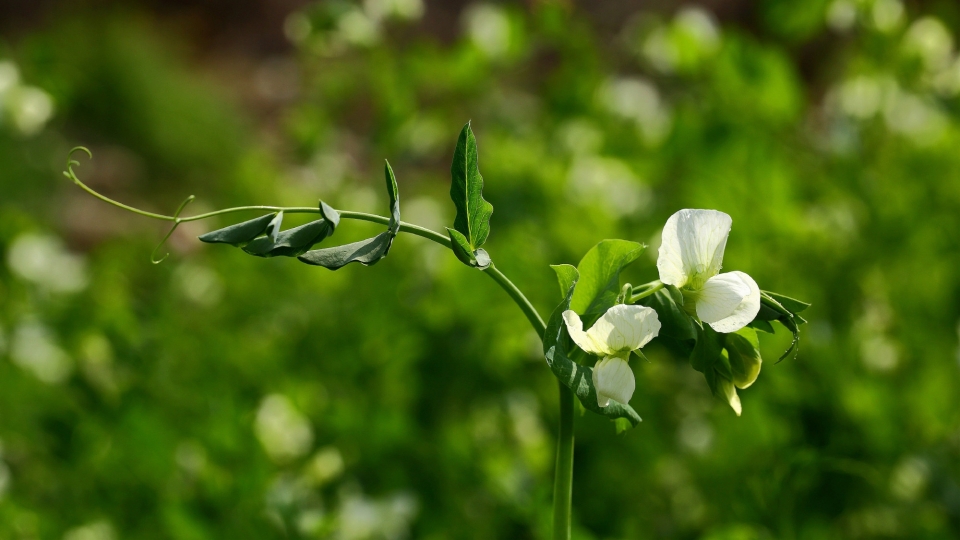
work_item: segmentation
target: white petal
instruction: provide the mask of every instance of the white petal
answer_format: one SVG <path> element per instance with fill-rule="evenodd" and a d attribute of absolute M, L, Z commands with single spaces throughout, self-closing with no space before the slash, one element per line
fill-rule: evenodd
<path fill-rule="evenodd" d="M 749 285 L 742 280 L 736 271 L 715 276 L 706 281 L 703 287 L 696 296 L 696 309 L 698 317 L 705 323 L 714 323 L 732 315 L 741 303 L 751 292 Z"/>
<path fill-rule="evenodd" d="M 625 305 L 621 304 L 611 307 L 586 333 L 594 342 L 605 344 L 606 354 L 612 354 L 632 351 L 640 348 L 657 336 L 661 325 L 655 310 L 646 306 Z"/>
<path fill-rule="evenodd" d="M 608 406 L 611 399 L 627 405 L 635 390 L 635 377 L 627 362 L 620 358 L 611 356 L 605 358 L 596 364 L 593 370 L 593 381 L 597 393 L 598 405 L 602 407 Z"/>
<path fill-rule="evenodd" d="M 760 309 L 760 291 L 758 286 L 752 278 L 745 273 L 737 271 L 722 274 L 713 279 L 729 275 L 733 275 L 739 278 L 748 288 L 749 292 L 742 300 L 730 315 L 714 322 L 705 321 L 717 332 L 728 333 L 734 332 L 744 327 L 748 324 L 753 321 Z M 699 313 L 699 303 L 698 305 L 698 315 Z"/>
<path fill-rule="evenodd" d="M 583 325 L 581 320 L 577 314 L 571 310 L 566 310 L 562 315 L 569 334 L 574 343 L 586 352 L 592 354 L 599 356 L 604 356 L 611 353 L 604 342 L 595 340 L 593 336 L 583 331 Z"/>
<path fill-rule="evenodd" d="M 723 394 L 728 403 L 738 416 L 740 416 L 742 412 L 742 405 L 740 399 L 732 382 L 722 377 L 718 377 L 718 383 Z"/>
<path fill-rule="evenodd" d="M 731 217 L 725 213 L 714 210 L 704 210 L 684 209 L 673 214 L 664 226 L 657 264 L 661 282 L 679 287 L 686 285 L 690 279 L 704 281 L 720 272 L 725 246 L 732 222 Z"/>

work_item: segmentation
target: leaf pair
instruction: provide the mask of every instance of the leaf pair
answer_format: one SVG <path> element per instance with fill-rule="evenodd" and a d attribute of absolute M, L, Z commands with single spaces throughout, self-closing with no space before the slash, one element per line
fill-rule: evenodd
<path fill-rule="evenodd" d="M 224 243 L 242 248 L 245 253 L 261 257 L 273 257 L 277 256 L 296 257 L 302 262 L 335 270 L 353 262 L 371 266 L 386 256 L 401 226 L 398 187 L 393 170 L 387 162 L 385 168 L 385 179 L 390 202 L 391 215 L 387 231 L 368 239 L 336 247 L 309 250 L 333 234 L 339 224 L 340 214 L 324 202 L 319 202 L 319 210 L 322 218 L 281 232 L 283 212 L 269 214 L 207 233 L 199 237 L 201 241 L 209 243 Z"/>
<path fill-rule="evenodd" d="M 269 214 L 207 233 L 198 238 L 205 243 L 223 243 L 242 248 L 246 253 L 261 257 L 269 257 L 280 256 L 295 257 L 305 252 L 318 243 L 332 235 L 339 223 L 339 213 L 321 201 L 319 207 L 322 218 L 292 229 L 281 231 L 283 212 Z"/>
<path fill-rule="evenodd" d="M 309 251 L 298 257 L 302 261 L 308 264 L 325 267 L 334 271 L 352 262 L 358 262 L 366 266 L 373 265 L 387 255 L 400 228 L 400 213 L 398 188 L 395 176 L 390 165 L 385 163 L 385 180 L 390 202 L 391 215 L 388 230 L 371 238 L 340 246 Z"/>
<path fill-rule="evenodd" d="M 447 228 L 453 250 L 458 259 L 469 266 L 483 268 L 490 266 L 491 260 L 486 251 L 480 248 L 485 242 L 490 232 L 489 221 L 494 207 L 482 197 L 483 180 L 478 167 L 478 155 L 476 139 L 469 122 L 463 128 L 459 136 L 451 168 L 452 180 L 450 194 L 457 210 L 453 228 Z"/>
<path fill-rule="evenodd" d="M 593 380 L 593 368 L 576 363 L 571 358 L 571 348 L 562 315 L 567 309 L 571 309 L 587 321 L 593 322 L 616 303 L 619 289 L 619 275 L 624 268 L 637 259 L 644 249 L 642 244 L 621 240 L 604 240 L 587 253 L 576 268 L 570 265 L 558 265 L 552 266 L 558 277 L 563 300 L 552 314 L 548 322 L 543 341 L 544 352 L 547 363 L 559 381 L 573 391 L 586 409 L 613 419 L 625 419 L 632 427 L 642 421 L 635 410 L 627 404 L 613 401 L 606 407 L 599 407 Z"/>

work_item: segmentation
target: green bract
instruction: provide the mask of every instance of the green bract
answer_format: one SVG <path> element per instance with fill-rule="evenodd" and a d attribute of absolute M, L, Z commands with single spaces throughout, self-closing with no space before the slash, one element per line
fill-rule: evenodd
<path fill-rule="evenodd" d="M 577 268 L 580 277 L 569 308 L 588 319 L 595 319 L 616 303 L 617 296 L 620 289 L 619 276 L 622 269 L 636 260 L 645 248 L 644 244 L 622 240 L 603 240 L 587 252 L 580 262 Z"/>

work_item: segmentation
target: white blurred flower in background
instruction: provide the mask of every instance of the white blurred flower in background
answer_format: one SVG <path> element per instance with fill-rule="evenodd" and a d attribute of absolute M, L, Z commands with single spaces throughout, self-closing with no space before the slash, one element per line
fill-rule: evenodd
<path fill-rule="evenodd" d="M 408 537 L 410 524 L 419 512 L 419 504 L 415 496 L 408 493 L 397 493 L 379 500 L 367 497 L 355 490 L 343 494 L 339 514 L 339 528 L 337 537 L 343 540 L 367 540 L 372 539 L 399 540 Z"/>
<path fill-rule="evenodd" d="M 470 40 L 482 51 L 491 58 L 498 58 L 504 56 L 510 50 L 511 36 L 510 20 L 503 8 L 493 4 L 482 3 L 470 6 L 463 11 L 463 25 Z"/>
<path fill-rule="evenodd" d="M 58 384 L 64 382 L 70 375 L 73 370 L 73 360 L 57 343 L 55 337 L 49 328 L 38 321 L 28 320 L 21 323 L 14 331 L 11 342 L 10 357 L 14 364 L 31 373 L 44 383 L 51 384 Z"/>
<path fill-rule="evenodd" d="M 263 399 L 256 414 L 255 431 L 258 438 L 271 459 L 277 462 L 283 462 L 303 456 L 309 451 L 313 443 L 313 430 L 307 418 L 295 408 L 292 402 L 285 396 L 281 394 L 270 394 Z"/>
<path fill-rule="evenodd" d="M 919 57 L 929 71 L 945 67 L 951 60 L 953 49 L 953 38 L 946 26 L 940 21 L 933 17 L 924 17 L 915 21 L 908 29 L 904 36 L 902 45 L 905 51 Z"/>
<path fill-rule="evenodd" d="M 63 540 L 115 540 L 117 536 L 111 523 L 105 520 L 102 520 L 68 530 L 63 536 Z"/>
<path fill-rule="evenodd" d="M 8 60 L 1 60 L 0 65 L 0 124 L 10 123 L 22 134 L 28 136 L 36 134 L 43 128 L 53 115 L 54 109 L 53 100 L 49 94 L 39 88 L 22 84 L 20 78 L 19 70 L 15 64 Z"/>
<path fill-rule="evenodd" d="M 68 252 L 58 237 L 49 234 L 27 233 L 16 237 L 7 252 L 7 263 L 12 272 L 19 277 L 36 284 L 52 292 L 59 293 L 75 293 L 85 288 L 88 283 L 85 260 L 83 256 Z"/>
<path fill-rule="evenodd" d="M 649 80 L 638 77 L 624 77 L 607 80 L 598 90 L 597 98 L 601 106 L 610 112 L 625 119 L 634 121 L 644 141 L 649 145 L 656 145 L 663 141 L 668 134 L 672 125 L 672 114 L 668 107 L 663 103 L 658 90 Z"/>

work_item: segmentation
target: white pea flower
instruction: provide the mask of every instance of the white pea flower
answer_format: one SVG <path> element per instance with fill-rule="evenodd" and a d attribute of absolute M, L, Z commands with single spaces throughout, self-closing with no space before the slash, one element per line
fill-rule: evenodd
<path fill-rule="evenodd" d="M 664 227 L 657 265 L 661 282 L 678 287 L 684 295 L 686 310 L 696 313 L 700 320 L 708 324 L 717 332 L 730 333 L 741 329 L 754 319 L 760 308 L 760 291 L 755 281 L 745 273 L 737 271 L 720 273 L 725 246 L 732 223 L 731 217 L 725 213 L 714 210 L 683 209 L 670 216 Z"/>
<path fill-rule="evenodd" d="M 628 403 L 635 389 L 635 378 L 627 362 L 630 353 L 642 347 L 658 335 L 661 326 L 656 313 L 652 308 L 633 305 L 615 305 L 602 315 L 589 330 L 584 331 L 582 321 L 574 311 L 568 310 L 563 313 L 563 318 L 570 336 L 577 345 L 587 353 L 602 357 L 593 370 L 593 381 L 597 394 L 598 404 L 601 408 L 608 406 L 611 399 L 624 404 Z"/>

